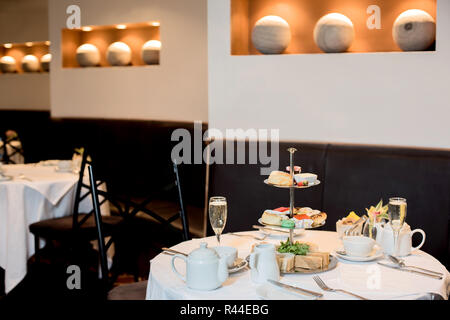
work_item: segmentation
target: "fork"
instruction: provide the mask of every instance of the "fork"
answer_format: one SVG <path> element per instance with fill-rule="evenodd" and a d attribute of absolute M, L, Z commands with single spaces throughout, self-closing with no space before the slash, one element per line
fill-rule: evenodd
<path fill-rule="evenodd" d="M 313 279 L 322 290 L 330 292 L 341 292 L 355 297 L 362 300 L 370 300 L 368 299 L 363 297 L 348 291 L 341 289 L 334 289 L 327 286 L 319 276 L 314 276 Z"/>
<path fill-rule="evenodd" d="M 232 235 L 242 237 L 250 237 L 256 240 L 261 241 L 266 239 L 269 234 L 264 233 L 264 235 L 263 236 L 259 236 L 246 234 L 230 233 Z"/>

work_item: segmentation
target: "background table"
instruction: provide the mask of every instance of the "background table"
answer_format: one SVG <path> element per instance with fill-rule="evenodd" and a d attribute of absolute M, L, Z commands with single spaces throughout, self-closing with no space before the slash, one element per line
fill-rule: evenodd
<path fill-rule="evenodd" d="M 34 238 L 28 229 L 29 225 L 42 220 L 67 216 L 72 214 L 78 175 L 73 173 L 66 173 L 56 172 L 56 166 L 26 165 L 10 165 L 2 166 L 6 174 L 14 177 L 12 181 L 0 182 L 0 265 L 5 271 L 5 290 L 7 294 L 12 289 L 25 277 L 27 270 L 27 261 L 34 253 Z M 92 208 L 91 198 L 87 197 L 80 205 L 80 212 L 89 212 Z"/>
<path fill-rule="evenodd" d="M 420 294 L 429 292 L 438 293 L 447 299 L 450 282 L 450 274 L 440 262 L 423 251 L 417 251 L 406 258 L 407 264 L 416 265 L 445 273 L 446 277 L 442 281 L 406 272 L 399 271 L 384 267 L 372 262 L 364 263 L 339 260 L 337 268 L 319 275 L 329 287 L 347 289 L 370 299 L 415 299 Z M 189 289 L 171 270 L 171 256 L 163 253 L 151 260 L 146 299 L 195 299 L 205 300 L 212 299 L 216 300 L 239 299 L 253 300 L 259 298 L 256 293 L 257 284 L 251 281 L 249 268 L 230 275 L 227 281 L 218 289 L 211 291 L 201 291 Z M 330 252 L 343 245 L 336 232 L 316 231 L 309 230 L 294 240 L 312 242 L 318 244 L 321 251 L 326 251 Z M 238 249 L 238 255 L 244 259 L 249 253 L 253 244 L 260 242 L 251 238 L 235 236 L 230 234 L 226 234 L 221 237 L 221 245 L 234 247 Z M 295 274 L 282 276 L 280 281 L 288 284 L 295 285 L 318 292 L 322 292 L 312 279 L 312 275 Z M 218 246 L 215 236 L 202 239 L 196 239 L 178 244 L 173 249 L 188 253 L 199 246 L 202 241 L 208 242 L 208 247 Z M 370 290 L 367 286 L 370 276 L 378 271 L 380 276 L 380 288 Z M 340 293 L 324 292 L 324 299 L 330 300 L 355 299 L 350 296 Z M 185 264 L 177 258 L 176 265 L 180 273 L 185 273 Z M 280 237 L 268 237 L 264 242 L 279 243 Z M 243 234 L 257 234 L 257 232 L 244 232 Z"/>

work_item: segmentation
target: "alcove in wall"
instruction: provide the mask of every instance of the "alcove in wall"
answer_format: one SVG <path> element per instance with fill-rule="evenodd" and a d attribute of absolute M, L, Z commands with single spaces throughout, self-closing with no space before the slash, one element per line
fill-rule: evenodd
<path fill-rule="evenodd" d="M 260 54 L 254 46 L 251 39 L 253 26 L 260 18 L 270 15 L 278 16 L 287 21 L 290 27 L 292 36 L 290 44 L 283 53 L 288 54 L 323 53 L 315 43 L 313 35 L 315 25 L 320 18 L 327 14 L 336 12 L 345 15 L 352 21 L 355 31 L 355 40 L 347 52 L 397 52 L 402 51 L 395 42 L 392 35 L 392 27 L 397 17 L 403 12 L 410 9 L 418 9 L 426 11 L 436 20 L 437 0 L 313 0 L 231 0 L 231 55 L 255 55 Z M 368 6 L 377 5 L 381 11 L 381 29 L 368 29 L 367 20 L 371 14 L 367 12 Z M 435 51 L 435 43 L 427 50 Z"/>
<path fill-rule="evenodd" d="M 110 67 L 107 57 L 107 52 L 108 46 L 115 42 L 123 42 L 128 45 L 131 51 L 131 61 L 130 66 L 143 66 L 147 65 L 143 60 L 141 56 L 141 51 L 142 47 L 147 41 L 154 40 L 160 41 L 160 23 L 156 21 L 138 23 L 123 23 L 114 25 L 102 26 L 87 26 L 77 29 L 62 29 L 62 64 L 63 68 L 79 68 L 80 66 L 77 60 L 76 55 L 77 48 L 83 44 L 89 43 L 97 47 L 100 54 L 100 61 L 97 67 Z M 154 64 L 159 64 L 159 61 Z"/>
<path fill-rule="evenodd" d="M 13 43 L 0 44 L 0 58 L 7 56 L 14 58 L 16 65 L 16 71 L 13 73 L 20 74 L 26 73 L 25 72 L 22 67 L 22 60 L 24 56 L 29 55 L 33 55 L 40 61 L 44 55 L 49 53 L 49 49 L 50 41 L 41 41 L 39 42 Z M 45 72 L 41 64 L 38 72 Z"/>

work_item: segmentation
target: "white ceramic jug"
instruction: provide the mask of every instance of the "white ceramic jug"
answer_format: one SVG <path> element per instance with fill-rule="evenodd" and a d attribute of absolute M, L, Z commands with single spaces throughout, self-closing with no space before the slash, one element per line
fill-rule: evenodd
<path fill-rule="evenodd" d="M 409 225 L 405 223 L 402 228 L 399 235 L 398 242 L 398 256 L 405 256 L 409 255 L 412 251 L 420 249 L 423 245 L 426 239 L 426 235 L 424 231 L 420 229 L 416 229 L 412 231 Z M 389 254 L 394 254 L 394 236 L 393 231 L 389 223 L 379 223 L 376 225 L 377 233 L 376 240 L 379 245 L 383 248 L 384 253 Z M 415 233 L 420 233 L 422 236 L 422 240 L 420 244 L 416 247 L 412 247 L 412 235 Z"/>
<path fill-rule="evenodd" d="M 214 250 L 207 248 L 207 242 L 202 242 L 199 248 L 192 251 L 188 257 L 179 254 L 172 256 L 172 270 L 179 278 L 186 282 L 187 286 L 192 289 L 203 290 L 213 290 L 221 286 L 228 278 L 228 270 L 226 258 L 220 258 Z M 186 277 L 178 272 L 175 266 L 175 261 L 178 257 L 186 262 Z"/>
<path fill-rule="evenodd" d="M 276 256 L 276 252 L 274 244 L 258 244 L 254 249 L 250 256 L 250 260 L 251 276 L 253 282 L 260 283 L 264 283 L 268 279 L 278 281 L 280 277 L 279 265 Z"/>

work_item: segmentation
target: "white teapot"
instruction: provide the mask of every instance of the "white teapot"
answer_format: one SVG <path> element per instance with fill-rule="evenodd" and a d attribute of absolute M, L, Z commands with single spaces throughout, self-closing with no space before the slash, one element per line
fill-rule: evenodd
<path fill-rule="evenodd" d="M 412 231 L 409 225 L 405 223 L 400 231 L 398 239 L 398 256 L 405 256 L 409 255 L 412 251 L 420 249 L 423 245 L 426 239 L 426 235 L 424 231 L 420 229 L 416 229 Z M 376 238 L 377 243 L 382 247 L 385 254 L 394 254 L 394 236 L 392 228 L 389 223 L 378 223 L 374 226 L 377 229 Z M 420 233 L 422 236 L 422 240 L 420 244 L 416 247 L 412 247 L 412 235 L 415 233 Z"/>
<path fill-rule="evenodd" d="M 181 279 L 186 282 L 188 287 L 192 289 L 203 290 L 213 290 L 221 286 L 228 278 L 228 270 L 226 258 L 220 258 L 214 250 L 207 248 L 207 242 L 202 242 L 199 248 L 192 251 L 188 257 L 179 254 L 173 255 L 171 263 L 173 272 Z M 178 257 L 186 262 L 186 276 L 179 273 L 176 268 L 174 262 Z"/>

